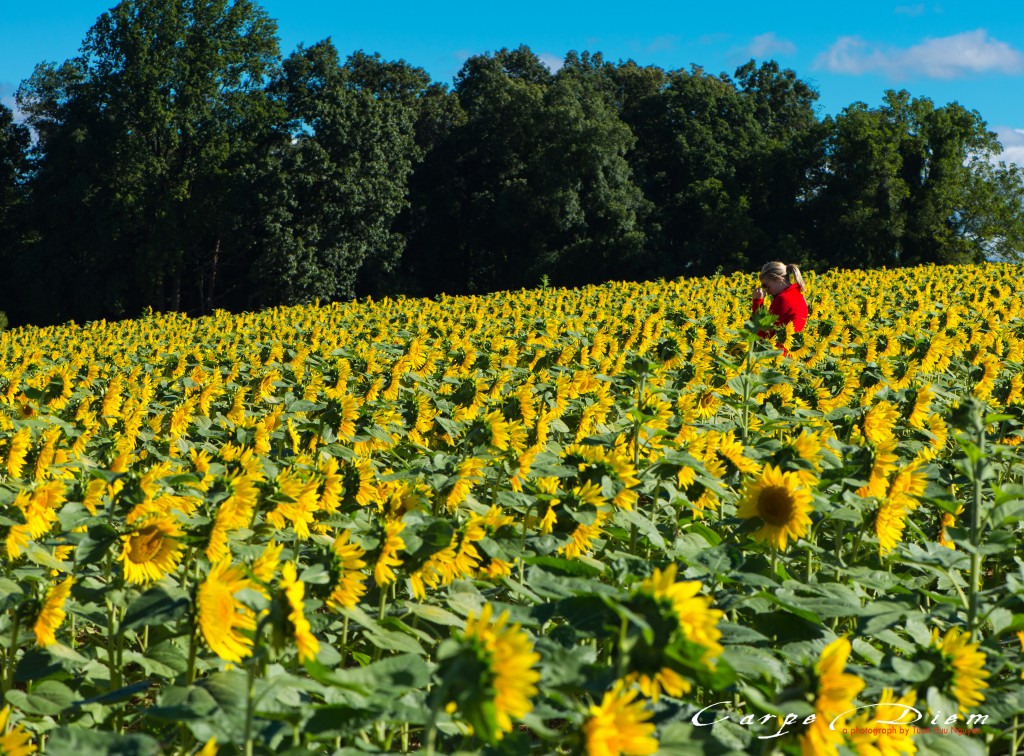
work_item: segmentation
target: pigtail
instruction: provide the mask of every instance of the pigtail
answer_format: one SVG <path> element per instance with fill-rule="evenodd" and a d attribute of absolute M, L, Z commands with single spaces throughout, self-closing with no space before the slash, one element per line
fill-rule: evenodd
<path fill-rule="evenodd" d="M 793 284 L 794 282 L 801 291 L 801 292 L 805 290 L 805 283 L 798 266 L 791 264 L 785 265 L 786 276 Z"/>

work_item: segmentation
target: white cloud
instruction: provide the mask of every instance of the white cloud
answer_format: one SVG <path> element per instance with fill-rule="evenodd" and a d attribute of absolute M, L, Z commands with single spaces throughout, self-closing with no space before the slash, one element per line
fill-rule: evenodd
<path fill-rule="evenodd" d="M 778 37 L 773 31 L 754 37 L 745 49 L 745 56 L 763 59 L 776 54 L 788 55 L 796 52 L 796 47 L 791 41 Z"/>
<path fill-rule="evenodd" d="M 16 86 L 7 82 L 0 82 L 0 103 L 12 110 L 16 122 L 23 122 L 26 116 L 18 109 L 15 97 Z"/>
<path fill-rule="evenodd" d="M 910 75 L 923 75 L 930 78 L 947 79 L 992 72 L 1010 74 L 1024 72 L 1024 53 L 988 35 L 987 30 L 979 29 L 941 38 L 929 38 L 909 48 L 886 47 L 855 36 L 840 37 L 827 51 L 818 56 L 815 65 L 833 72 L 856 75 L 871 73 L 881 73 L 895 79 Z"/>
<path fill-rule="evenodd" d="M 655 38 L 647 47 L 647 52 L 655 52 L 676 49 L 679 39 L 676 35 L 662 35 Z"/>
<path fill-rule="evenodd" d="M 8 107 L 13 109 L 15 105 L 15 86 L 6 82 L 0 82 L 0 103 L 2 103 Z"/>
<path fill-rule="evenodd" d="M 698 38 L 698 44 L 703 45 L 713 45 L 728 41 L 733 35 L 726 33 L 713 33 L 703 35 Z"/>
<path fill-rule="evenodd" d="M 912 17 L 922 15 L 925 11 L 925 5 L 922 3 L 914 5 L 909 5 L 897 6 L 894 10 L 895 13 L 899 15 L 906 15 Z"/>
<path fill-rule="evenodd" d="M 564 63 L 564 57 L 553 54 L 544 52 L 537 55 L 542 64 L 548 68 L 551 73 L 555 73 L 563 67 Z"/>
<path fill-rule="evenodd" d="M 999 140 L 1003 147 L 1003 152 L 992 156 L 994 161 L 1004 161 L 1008 163 L 1015 163 L 1024 167 L 1024 129 L 1000 126 L 994 128 Z"/>

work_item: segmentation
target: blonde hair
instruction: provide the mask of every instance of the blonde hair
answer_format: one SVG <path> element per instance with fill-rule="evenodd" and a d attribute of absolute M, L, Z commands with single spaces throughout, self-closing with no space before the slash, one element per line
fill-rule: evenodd
<path fill-rule="evenodd" d="M 791 283 L 795 283 L 802 292 L 805 288 L 805 283 L 798 266 L 791 264 L 784 264 L 777 261 L 773 261 L 764 265 L 761 271 L 761 276 L 769 275 L 786 280 Z"/>

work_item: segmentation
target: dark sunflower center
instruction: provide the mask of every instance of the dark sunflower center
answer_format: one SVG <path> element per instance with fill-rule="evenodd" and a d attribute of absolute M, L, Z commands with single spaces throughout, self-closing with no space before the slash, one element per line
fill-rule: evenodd
<path fill-rule="evenodd" d="M 142 529 L 129 540 L 129 559 L 136 563 L 145 563 L 151 561 L 159 552 L 163 544 L 164 533 L 155 525 L 149 525 Z"/>
<path fill-rule="evenodd" d="M 792 495 L 788 489 L 782 486 L 771 486 L 762 490 L 758 498 L 758 514 L 760 518 L 770 525 L 783 526 L 789 523 L 792 517 L 794 508 L 794 501 Z"/>

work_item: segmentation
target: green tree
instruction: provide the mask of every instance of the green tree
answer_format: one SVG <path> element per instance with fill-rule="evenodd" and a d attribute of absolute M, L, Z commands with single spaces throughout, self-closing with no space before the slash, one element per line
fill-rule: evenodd
<path fill-rule="evenodd" d="M 36 255 L 64 263 L 66 278 L 52 282 L 71 307 L 63 316 L 129 315 L 147 305 L 162 309 L 204 311 L 217 301 L 215 287 L 222 261 L 248 253 L 228 246 L 241 238 L 245 220 L 234 212 L 248 187 L 237 184 L 237 167 L 277 115 L 263 85 L 278 61 L 276 26 L 261 8 L 248 0 L 123 0 L 97 20 L 86 36 L 80 56 L 60 66 L 41 64 L 19 91 L 19 103 L 39 135 L 36 215 L 44 232 Z M 79 250 L 71 256 L 63 252 L 70 239 L 78 240 Z M 83 282 L 96 286 L 82 293 Z M 82 211 L 68 213 L 77 204 Z"/>
<path fill-rule="evenodd" d="M 16 239 L 14 228 L 25 199 L 25 186 L 28 170 L 28 152 L 30 145 L 30 134 L 28 128 L 22 124 L 15 122 L 13 110 L 0 103 L 0 255 L 5 259 L 9 259 Z"/>
<path fill-rule="evenodd" d="M 638 142 L 630 157 L 643 192 L 656 209 L 651 224 L 651 244 L 657 260 L 658 275 L 707 274 L 719 267 L 730 269 L 747 267 L 753 230 L 748 189 L 743 184 L 740 168 L 751 158 L 761 138 L 751 99 L 743 97 L 727 75 L 712 76 L 697 67 L 690 70 L 669 71 L 663 85 L 654 88 L 652 76 L 640 80 L 648 85 L 624 108 L 624 115 Z"/>
<path fill-rule="evenodd" d="M 790 69 L 783 69 L 774 61 L 765 61 L 758 67 L 752 59 L 735 71 L 735 80 L 740 94 L 752 107 L 758 135 L 746 160 L 738 166 L 738 181 L 749 200 L 751 227 L 750 249 L 759 257 L 751 262 L 775 260 L 803 263 L 810 262 L 810 251 L 813 246 L 813 219 L 808 210 L 809 202 L 820 188 L 824 161 L 825 128 L 816 116 L 814 108 L 819 94 Z"/>
<path fill-rule="evenodd" d="M 625 155 L 634 141 L 609 99 L 599 76 L 592 76 L 571 62 L 554 77 L 527 47 L 469 58 L 456 78 L 455 90 L 465 119 L 453 125 L 428 156 L 423 170 L 434 179 L 432 191 L 416 198 L 423 203 L 422 222 L 411 242 L 408 266 L 426 281 L 427 290 L 484 291 L 533 285 L 545 274 L 556 283 L 570 285 L 621 276 L 642 249 L 643 235 L 637 219 L 646 205 L 632 178 Z"/>
<path fill-rule="evenodd" d="M 15 121 L 13 111 L 0 102 L 0 263 L 10 279 L 29 231 L 25 216 L 26 186 L 29 171 L 28 152 L 30 145 L 30 134 L 27 127 Z M 23 294 L 19 287 L 9 286 L 7 295 L 2 306 L 13 322 L 23 321 L 25 304 L 21 299 Z"/>
<path fill-rule="evenodd" d="M 405 237 L 395 229 L 396 218 L 408 203 L 408 178 L 418 153 L 415 132 L 418 96 L 430 85 L 426 73 L 401 62 L 387 62 L 360 52 L 341 65 L 334 45 L 327 39 L 308 48 L 300 48 L 285 60 L 280 77 L 269 88 L 284 104 L 290 119 L 290 142 L 264 178 L 267 190 L 266 234 L 256 268 L 261 301 L 292 303 L 353 297 L 361 278 L 363 287 L 373 289 L 395 269 L 404 248 Z"/>
<path fill-rule="evenodd" d="M 913 98 L 905 91 L 888 91 L 881 107 L 873 109 L 857 102 L 828 123 L 830 132 L 827 142 L 827 173 L 821 193 L 814 199 L 816 222 L 823 244 L 817 255 L 843 267 L 869 267 L 981 261 L 995 249 L 1012 250 L 1019 232 L 1014 228 L 1022 199 L 1018 170 L 992 166 L 989 162 L 1000 146 L 978 113 L 953 103 L 938 108 L 927 98 Z"/>

